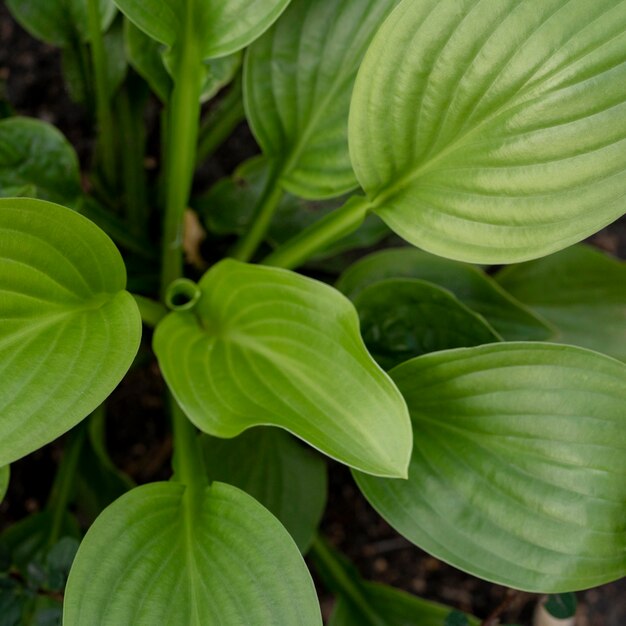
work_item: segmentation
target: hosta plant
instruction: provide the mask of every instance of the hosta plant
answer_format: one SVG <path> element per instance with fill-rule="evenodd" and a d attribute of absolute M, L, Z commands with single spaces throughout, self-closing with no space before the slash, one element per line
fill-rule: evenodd
<path fill-rule="evenodd" d="M 42 121 L 9 115 L 0 124 L 0 494 L 7 488 L 10 465 L 63 435 L 63 456 L 45 509 L 7 529 L 1 537 L 0 624 L 61 623 L 70 626 L 236 625 L 318 626 L 323 620 L 305 555 L 337 602 L 328 623 L 337 626 L 478 624 L 476 618 L 363 579 L 317 530 L 326 503 L 326 456 L 349 467 L 360 490 L 384 519 L 410 542 L 468 574 L 524 591 L 555 595 L 600 585 L 626 575 L 626 266 L 581 241 L 623 215 L 626 204 L 626 2 L 620 0 L 123 0 L 7 0 L 15 19 L 35 36 L 61 47 L 70 93 L 95 113 L 94 159 L 82 179 L 75 151 L 59 131 Z M 162 419 L 170 418 L 173 447 L 171 479 L 136 485 L 111 462 L 105 445 L 107 399 L 128 372 L 155 357 L 166 386 Z M 245 117 L 261 152 L 209 188 L 192 187 L 194 174 Z M 160 170 L 146 173 L 146 106 L 160 109 Z M 199 247 L 190 226 L 205 226 L 206 242 Z"/>

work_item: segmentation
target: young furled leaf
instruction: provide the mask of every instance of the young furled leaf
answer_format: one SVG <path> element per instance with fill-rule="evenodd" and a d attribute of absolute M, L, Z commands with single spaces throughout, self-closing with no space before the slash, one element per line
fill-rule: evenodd
<path fill-rule="evenodd" d="M 377 214 L 398 234 L 416 246 L 449 258 L 478 263 L 510 263 L 546 255 L 585 238 L 622 215 L 626 190 L 626 3 L 618 0 L 503 0 L 494 3 L 482 0 L 404 0 L 379 30 L 359 70 L 350 112 L 350 150 L 357 177 Z"/>
<path fill-rule="evenodd" d="M 626 365 L 592 351 L 555 344 L 529 343 L 505 343 L 429 354 L 400 365 L 390 373 L 408 403 L 414 430 L 414 445 L 408 480 L 386 480 L 354 473 L 360 488 L 379 513 L 407 539 L 453 566 L 499 584 L 530 591 L 554 593 L 590 588 L 626 575 L 624 520 L 626 457 Z"/>
<path fill-rule="evenodd" d="M 404 476 L 411 448 L 411 428 L 404 401 L 392 382 L 367 353 L 359 333 L 357 313 L 351 303 L 337 291 L 322 283 L 285 270 L 244 264 L 233 260 L 223 260 L 206 273 L 198 285 L 201 294 L 194 309 L 171 312 L 156 328 L 153 345 L 164 377 L 182 409 L 200 430 L 219 437 L 233 437 L 254 425 L 272 425 L 284 428 L 330 456 L 365 472 L 387 476 Z"/>
<path fill-rule="evenodd" d="M 66 590 L 63 621 L 65 626 L 124 624 L 136 626 L 203 626 L 209 624 L 256 624 L 268 626 L 322 626 L 321 617 L 314 586 L 302 557 L 290 536 L 275 518 L 253 498 L 233 486 L 216 483 L 198 492 L 187 492 L 184 485 L 171 482 L 150 484 L 134 489 L 107 508 L 91 527 L 81 545 L 71 570 Z"/>
<path fill-rule="evenodd" d="M 112 391 L 129 368 L 138 349 L 141 335 L 141 321 L 137 307 L 131 295 L 125 291 L 126 273 L 121 255 L 107 236 L 84 217 L 64 207 L 43 201 L 27 199 L 1 199 L 0 204 L 0 377 L 0 465 L 4 465 L 33 451 L 70 429 L 99 405 Z"/>

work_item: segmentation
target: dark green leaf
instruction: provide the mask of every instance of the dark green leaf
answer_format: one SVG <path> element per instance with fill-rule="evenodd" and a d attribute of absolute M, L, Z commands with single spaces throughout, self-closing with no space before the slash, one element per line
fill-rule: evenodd
<path fill-rule="evenodd" d="M 340 278 L 336 286 L 353 300 L 360 291 L 369 285 L 388 278 L 415 278 L 434 283 L 452 292 L 457 298 L 471 309 L 482 315 L 504 339 L 511 341 L 518 340 L 544 340 L 553 336 L 555 331 L 544 321 L 502 289 L 496 282 L 475 266 L 446 259 L 412 248 L 400 248 L 386 250 L 369 255 L 351 266 Z"/>
<path fill-rule="evenodd" d="M 557 327 L 559 341 L 594 349 L 626 361 L 626 264 L 584 245 L 578 245 L 546 258 L 506 268 L 497 275 L 497 279 L 503 287 Z"/>
<path fill-rule="evenodd" d="M 626 456 L 626 365 L 592 351 L 557 344 L 507 343 L 437 353 L 415 358 L 390 372 L 408 403 L 414 427 L 414 446 L 408 481 L 379 479 L 354 472 L 359 486 L 381 515 L 410 541 L 452 565 L 493 582 L 530 591 L 555 593 L 588 588 L 617 579 L 626 574 L 624 519 Z"/>
<path fill-rule="evenodd" d="M 158 324 L 154 337 L 154 347 L 163 375 L 182 409 L 201 430 L 216 436 L 230 438 L 255 425 L 272 425 L 284 428 L 331 456 L 349 465 L 377 475 L 400 476 L 404 474 L 411 447 L 410 424 L 403 399 L 388 377 L 375 363 L 367 352 L 359 334 L 357 313 L 351 303 L 337 291 L 327 285 L 282 269 L 249 265 L 225 259 L 207 272 L 199 283 L 201 297 L 194 310 L 173 312 Z"/>
<path fill-rule="evenodd" d="M 327 486 L 326 469 L 324 461 L 299 444 L 287 432 L 274 428 L 254 428 L 233 439 L 226 440 L 204 435 L 201 440 L 209 479 L 231 484 L 247 492 L 277 517 L 289 532 L 302 552 L 306 552 L 313 538 L 325 507 Z"/>
<path fill-rule="evenodd" d="M 565 593 L 550 595 L 544 603 L 544 607 L 549 614 L 553 617 L 560 620 L 571 618 L 576 614 L 577 606 L 577 599 L 574 593 L 568 592 L 570 593 Z"/>
<path fill-rule="evenodd" d="M 483 318 L 466 307 L 449 292 L 425 281 L 410 279 L 388 279 L 372 284 L 360 292 L 354 300 L 361 323 L 361 333 L 369 351 L 384 369 L 389 369 L 411 358 L 431 352 L 461 347 L 469 347 L 500 341 L 500 337 Z"/>
<path fill-rule="evenodd" d="M 4 499 L 9 485 L 10 477 L 10 465 L 6 465 L 1 467 L 0 468 L 0 503 Z"/>

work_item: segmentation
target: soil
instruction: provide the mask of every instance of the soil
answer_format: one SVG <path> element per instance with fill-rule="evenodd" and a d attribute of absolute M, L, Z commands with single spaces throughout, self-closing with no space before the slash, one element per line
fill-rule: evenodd
<path fill-rule="evenodd" d="M 360 494 L 345 467 L 331 462 L 329 502 L 321 528 L 334 544 L 353 560 L 365 578 L 389 584 L 426 598 L 442 602 L 484 618 L 502 602 L 508 590 L 463 573 L 422 552 L 392 530 L 373 510 Z M 0 5 L 0 100 L 6 99 L 17 113 L 43 119 L 58 126 L 76 148 L 83 165 L 88 165 L 92 138 L 92 122 L 82 109 L 70 100 L 63 84 L 58 50 L 33 39 L 13 21 L 5 7 Z M 149 337 L 145 342 L 144 361 L 130 373 L 112 397 L 108 410 L 108 444 L 115 463 L 139 483 L 168 478 L 172 439 L 162 413 L 162 385 L 157 368 L 148 351 Z M 9 494 L 0 507 L 0 527 L 4 527 L 28 514 L 40 510 L 46 499 L 62 445 L 58 440 L 12 465 L 12 477 Z M 626 579 L 615 583 L 579 593 L 579 626 L 626 626 Z M 231 172 L 238 163 L 258 151 L 247 126 L 242 125 L 211 160 L 200 169 L 197 184 L 202 187 Z M 626 221 L 622 220 L 597 234 L 592 240 L 597 246 L 626 259 Z M 518 593 L 503 616 L 503 623 L 529 625 L 536 598 Z M 332 596 L 321 590 L 323 613 L 328 615 L 332 607 Z"/>

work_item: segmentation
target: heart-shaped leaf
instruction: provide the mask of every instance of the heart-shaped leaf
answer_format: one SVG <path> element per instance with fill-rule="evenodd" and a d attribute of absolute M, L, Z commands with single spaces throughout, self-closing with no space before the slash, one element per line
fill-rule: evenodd
<path fill-rule="evenodd" d="M 391 381 L 367 353 L 359 334 L 357 313 L 351 303 L 337 291 L 327 285 L 282 269 L 249 265 L 227 259 L 214 266 L 199 282 L 201 296 L 193 310 L 175 311 L 156 326 L 154 346 L 163 375 L 182 409 L 201 430 L 218 437 L 233 437 L 254 425 L 271 425 L 283 427 L 330 456 L 368 473 L 390 476 L 404 475 L 411 448 L 410 422 L 403 399 Z"/>
<path fill-rule="evenodd" d="M 152 483 L 133 490 L 108 507 L 90 529 L 80 547 L 71 571 L 66 591 L 63 622 L 65 626 L 100 626 L 105 624 L 164 625 L 244 624 L 321 626 L 320 612 L 312 580 L 293 540 L 276 519 L 250 496 L 232 486 L 215 483 L 198 493 L 185 493 L 185 487 L 177 483 Z"/>
<path fill-rule="evenodd" d="M 288 5 L 289 0 L 229 0 L 225 2 L 218 0 L 114 0 L 120 10 L 143 31 L 155 40 L 172 48 L 189 38 L 195 39 L 195 51 L 200 60 L 225 56 L 245 47 L 264 32 L 280 15 Z"/>
<path fill-rule="evenodd" d="M 9 485 L 10 477 L 10 465 L 5 465 L 0 468 L 0 503 L 4 499 Z"/>
<path fill-rule="evenodd" d="M 415 358 L 390 372 L 408 403 L 414 427 L 414 446 L 408 481 L 379 479 L 355 473 L 360 488 L 379 513 L 410 541 L 452 565 L 493 582 L 530 591 L 555 593 L 590 588 L 626 575 L 626 537 L 624 522 L 626 458 L 626 365 L 592 351 L 555 344 L 511 343 L 448 351 Z"/>
<path fill-rule="evenodd" d="M 435 256 L 414 248 L 397 248 L 374 253 L 360 260 L 345 271 L 335 286 L 353 300 L 366 287 L 379 281 L 391 278 L 415 278 L 434 283 L 452 292 L 457 298 L 471 309 L 482 315 L 502 337 L 509 341 L 520 340 L 544 340 L 552 337 L 556 331 L 523 304 L 514 299 L 493 280 L 477 267 Z"/>
<path fill-rule="evenodd" d="M 141 333 L 141 321 L 137 307 L 131 295 L 125 291 L 126 275 L 122 258 L 110 239 L 91 222 L 69 209 L 44 201 L 25 199 L 1 199 L 0 207 L 0 465 L 4 465 L 33 451 L 70 429 L 98 406 L 112 391 L 129 368 L 138 349 Z"/>
<path fill-rule="evenodd" d="M 6 4 L 16 21 L 35 37 L 48 43 L 62 47 L 68 47 L 74 44 L 75 39 L 87 40 L 89 31 L 88 27 L 87 8 L 89 0 L 6 0 Z M 98 5 L 102 23 L 102 31 L 106 30 L 113 20 L 115 13 L 115 6 L 112 0 L 99 0 Z"/>
<path fill-rule="evenodd" d="M 205 435 L 201 439 L 205 465 L 210 479 L 234 485 L 252 496 L 276 516 L 290 533 L 303 554 L 311 544 L 325 507 L 327 487 L 326 467 L 322 458 L 311 453 L 284 431 L 276 428 L 254 428 L 233 439 L 221 439 Z"/>
<path fill-rule="evenodd" d="M 564 343 L 570 343 L 593 349 L 626 361 L 626 264 L 584 245 L 579 245 L 546 258 L 506 268 L 496 275 L 498 282 L 515 296 L 553 324 L 559 331 L 558 340 Z"/>
<path fill-rule="evenodd" d="M 449 258 L 482 263 L 510 263 L 549 254 L 583 239 L 623 214 L 626 189 L 626 3 L 614 0 L 503 0 L 495 3 L 478 0 L 404 0 L 376 35 L 360 69 L 351 106 L 349 136 L 352 159 L 358 179 L 376 211 L 394 231 L 413 244 Z"/>
<path fill-rule="evenodd" d="M 310 198 L 321 198 L 337 196 L 358 186 L 350 161 L 347 138 L 350 98 L 359 65 L 374 34 L 398 0 L 293 0 L 284 15 L 275 26 L 249 49 L 245 66 L 244 85 L 247 116 L 253 132 L 265 155 L 278 164 L 281 185 L 295 195 Z"/>
<path fill-rule="evenodd" d="M 413 279 L 388 279 L 370 285 L 357 295 L 354 301 L 361 321 L 361 333 L 370 352 L 384 369 L 389 369 L 411 358 L 432 352 L 461 347 L 469 347 L 501 341 L 501 338 L 483 318 L 466 307 L 449 292 L 425 281 Z"/>
<path fill-rule="evenodd" d="M 72 146 L 62 134 L 53 126 L 39 120 L 21 117 L 12 117 L 0 121 L 0 196 L 7 197 L 22 195 L 18 190 L 28 188 L 28 194 L 47 200 L 73 206 L 77 203 L 81 193 L 80 175 L 78 159 Z"/>

